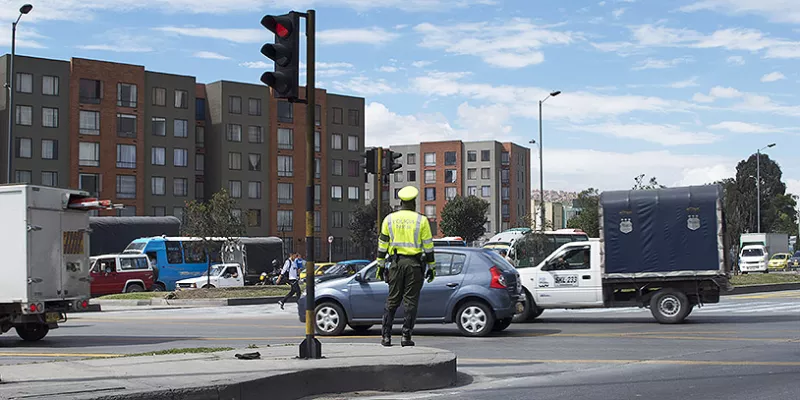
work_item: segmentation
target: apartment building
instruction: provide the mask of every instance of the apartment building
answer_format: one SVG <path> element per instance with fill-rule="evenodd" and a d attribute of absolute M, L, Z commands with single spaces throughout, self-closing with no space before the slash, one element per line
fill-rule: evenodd
<path fill-rule="evenodd" d="M 197 83 L 195 77 L 148 71 L 142 66 L 76 58 L 66 61 L 16 56 L 14 147 L 12 153 L 12 177 L 13 181 L 82 189 L 126 206 L 118 211 L 100 211 L 99 215 L 183 215 L 186 202 L 193 199 L 205 200 L 224 187 L 241 207 L 233 211 L 246 222 L 248 236 L 283 236 L 288 251 L 304 251 L 305 237 L 306 106 L 276 100 L 267 86 L 222 80 L 207 84 Z M 364 140 L 364 98 L 329 93 L 318 88 L 315 145 L 315 252 L 318 260 L 339 260 L 363 254 L 349 240 L 348 226 L 353 208 L 363 199 L 363 176 L 359 168 Z M 0 115 L 2 119 L 2 169 L 5 174 L 8 107 L 7 90 L 0 95 Z M 8 79 L 9 55 L 0 57 L 2 79 Z"/>
<path fill-rule="evenodd" d="M 530 150 L 517 144 L 492 141 L 464 142 L 459 141 L 425 142 L 414 145 L 391 146 L 391 151 L 403 153 L 403 167 L 395 172 L 388 185 L 389 204 L 394 208 L 400 205 L 398 191 L 406 185 L 415 185 L 420 191 L 417 203 L 418 211 L 428 216 L 435 237 L 443 236 L 438 227 L 440 213 L 445 204 L 454 197 L 474 195 L 487 201 L 490 205 L 486 227 L 486 237 L 513 226 L 521 226 L 530 212 Z M 371 176 L 365 187 L 371 189 L 373 185 Z M 367 202 L 373 197 L 371 192 Z"/>

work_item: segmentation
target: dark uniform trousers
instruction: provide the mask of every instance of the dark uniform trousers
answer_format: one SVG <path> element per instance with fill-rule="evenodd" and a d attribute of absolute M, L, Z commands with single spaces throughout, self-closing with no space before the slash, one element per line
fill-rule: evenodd
<path fill-rule="evenodd" d="M 388 269 L 388 275 L 389 293 L 386 301 L 382 325 L 382 333 L 384 337 L 390 336 L 396 311 L 402 300 L 405 312 L 402 333 L 404 337 L 410 337 L 414 328 L 421 289 L 423 285 L 424 273 L 423 264 L 419 256 L 407 256 L 399 255 L 397 260 L 393 262 Z"/>

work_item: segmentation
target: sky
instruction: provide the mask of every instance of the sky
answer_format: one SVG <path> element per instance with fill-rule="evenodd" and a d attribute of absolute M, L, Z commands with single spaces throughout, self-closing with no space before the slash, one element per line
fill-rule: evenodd
<path fill-rule="evenodd" d="M 366 97 L 366 145 L 381 146 L 450 139 L 512 141 L 532 148 L 532 185 L 539 186 L 539 101 L 547 99 L 542 105 L 544 190 L 629 189 L 636 175 L 654 176 L 667 186 L 705 184 L 734 175 L 736 164 L 772 142 L 777 146 L 763 151 L 781 165 L 788 191 L 800 195 L 800 127 L 800 0 L 550 0 L 135 0 L 30 0 L 35 9 L 19 23 L 17 39 L 18 54 L 61 59 L 83 57 L 143 65 L 153 71 L 192 75 L 205 84 L 221 79 L 257 83 L 262 73 L 272 69 L 272 62 L 259 52 L 262 45 L 273 40 L 270 32 L 259 24 L 263 15 L 316 9 L 317 51 L 317 85 L 332 92 Z M 0 0 L 0 19 L 14 22 L 21 0 Z M 0 46 L 9 47 L 10 33 L 0 38 Z M 558 90 L 562 94 L 548 98 L 548 93 Z"/>

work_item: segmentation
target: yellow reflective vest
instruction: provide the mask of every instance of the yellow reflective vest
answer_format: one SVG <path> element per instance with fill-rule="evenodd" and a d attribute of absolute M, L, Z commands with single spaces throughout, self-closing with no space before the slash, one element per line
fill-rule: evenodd
<path fill-rule="evenodd" d="M 383 220 L 378 242 L 378 260 L 385 260 L 386 256 L 395 254 L 395 249 L 398 255 L 414 256 L 424 252 L 428 264 L 434 264 L 434 249 L 433 240 L 428 219 L 424 216 L 416 212 L 408 210 L 400 210 L 390 214 Z"/>

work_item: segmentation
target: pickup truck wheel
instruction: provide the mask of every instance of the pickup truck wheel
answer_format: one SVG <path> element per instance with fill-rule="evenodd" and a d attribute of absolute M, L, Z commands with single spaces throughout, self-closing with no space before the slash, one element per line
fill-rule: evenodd
<path fill-rule="evenodd" d="M 347 324 L 347 320 L 344 311 L 338 304 L 331 302 L 325 302 L 316 306 L 314 314 L 315 319 L 314 323 L 318 334 L 324 336 L 338 336 L 342 334 Z"/>
<path fill-rule="evenodd" d="M 534 302 L 529 293 L 528 294 L 526 290 L 524 304 L 524 308 L 522 312 L 518 314 L 515 314 L 512 320 L 513 323 L 520 323 L 533 321 L 536 318 L 541 315 L 544 310 L 536 306 L 535 302 Z"/>
<path fill-rule="evenodd" d="M 202 286 L 202 289 L 212 289 L 216 287 L 213 285 L 207 284 Z"/>
<path fill-rule="evenodd" d="M 460 307 L 456 315 L 456 323 L 462 335 L 470 337 L 480 337 L 488 335 L 493 329 L 495 322 L 495 318 L 490 307 L 485 303 L 478 301 L 469 301 Z"/>
<path fill-rule="evenodd" d="M 162 292 L 166 291 L 166 288 L 164 284 L 159 282 L 157 282 L 153 284 L 152 289 L 153 292 Z"/>
<path fill-rule="evenodd" d="M 48 334 L 49 330 L 49 326 L 45 324 L 26 324 L 14 326 L 18 336 L 25 341 L 33 342 L 38 341 L 42 339 Z"/>
<path fill-rule="evenodd" d="M 137 283 L 133 283 L 128 285 L 125 291 L 125 293 L 143 292 L 145 288 L 141 285 Z"/>
<path fill-rule="evenodd" d="M 650 309 L 653 316 L 659 323 L 666 324 L 674 324 L 681 323 L 689 313 L 692 307 L 687 296 L 683 292 L 673 289 L 663 289 L 656 293 L 650 300 Z"/>
<path fill-rule="evenodd" d="M 506 329 L 510 326 L 512 322 L 512 318 L 505 318 L 507 319 L 497 320 L 492 330 L 494 332 L 500 332 Z"/>

